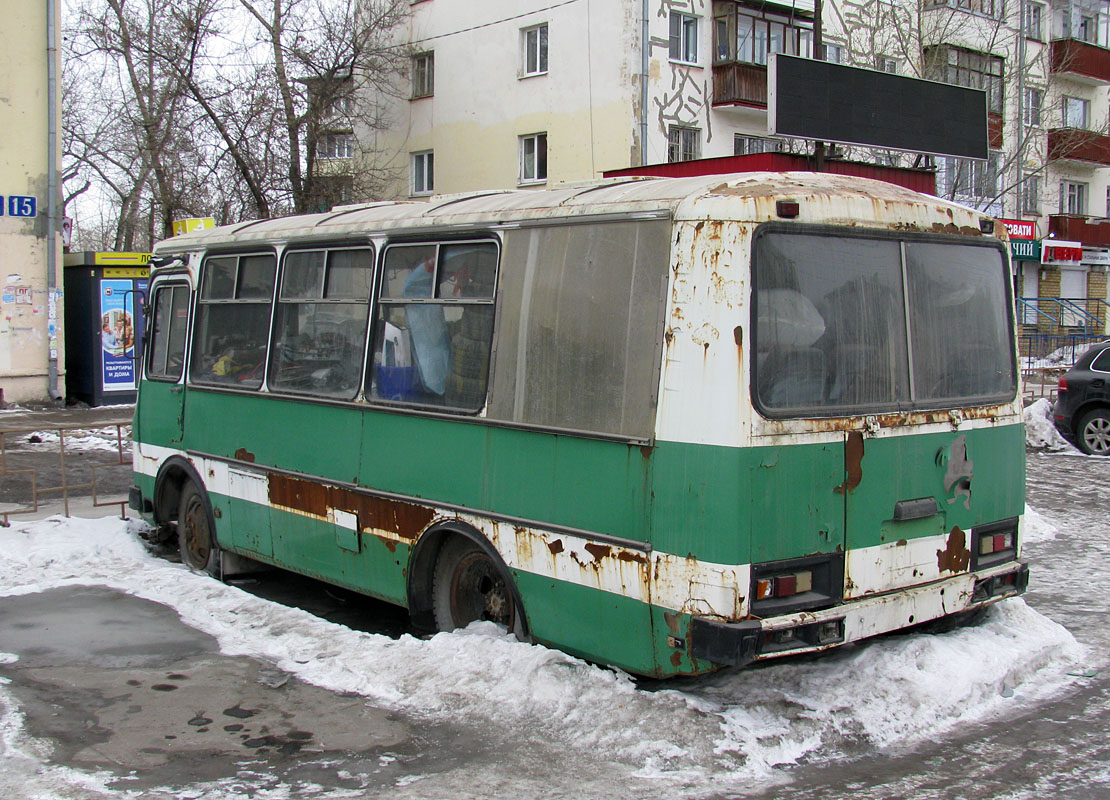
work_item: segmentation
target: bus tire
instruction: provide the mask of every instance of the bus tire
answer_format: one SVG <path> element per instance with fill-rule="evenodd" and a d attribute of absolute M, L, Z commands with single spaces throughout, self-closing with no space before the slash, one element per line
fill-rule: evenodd
<path fill-rule="evenodd" d="M 500 565 L 476 543 L 465 537 L 453 535 L 441 548 L 435 564 L 432 587 L 433 612 L 437 631 L 451 631 L 479 620 L 491 621 L 523 640 L 524 629 L 523 618 L 511 580 Z"/>
<path fill-rule="evenodd" d="M 220 559 L 220 550 L 216 542 L 215 527 L 205 494 L 191 479 L 183 485 L 177 521 L 178 540 L 182 562 L 192 571 L 217 576 Z"/>

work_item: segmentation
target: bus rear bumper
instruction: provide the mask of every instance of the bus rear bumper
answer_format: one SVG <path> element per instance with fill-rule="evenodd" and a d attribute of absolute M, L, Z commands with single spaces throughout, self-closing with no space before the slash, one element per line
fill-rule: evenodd
<path fill-rule="evenodd" d="M 1028 565 L 1019 561 L 921 586 L 854 600 L 826 609 L 757 620 L 746 620 L 732 623 L 693 617 L 689 626 L 690 653 L 693 657 L 722 665 L 743 666 L 754 661 L 794 654 L 821 650 L 975 609 L 1024 592 L 1028 584 Z"/>

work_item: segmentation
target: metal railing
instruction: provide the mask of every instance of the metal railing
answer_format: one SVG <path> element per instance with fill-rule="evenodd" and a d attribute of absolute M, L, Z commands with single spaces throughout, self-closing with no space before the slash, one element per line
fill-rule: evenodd
<path fill-rule="evenodd" d="M 36 513 L 47 500 L 60 498 L 64 515 L 69 518 L 71 500 L 91 496 L 93 509 L 119 505 L 121 518 L 126 518 L 127 497 L 114 494 L 104 497 L 98 471 L 130 465 L 130 420 L 66 425 L 38 425 L 31 427 L 0 428 L 0 480 L 9 485 L 20 476 L 29 484 L 29 491 L 20 491 L 20 502 L 0 502 L 0 527 L 9 526 L 9 516 Z M 66 442 L 67 435 L 73 440 L 78 430 L 85 436 L 92 434 L 104 434 L 114 440 L 114 451 L 96 450 L 67 451 Z M 56 462 L 49 458 L 49 452 L 40 447 L 28 450 L 25 438 L 38 434 L 57 434 Z M 42 485 L 41 473 L 45 471 L 45 465 L 37 462 L 46 461 L 57 468 L 58 485 Z M 86 470 L 88 479 L 81 480 Z M 19 466 L 18 461 L 31 466 Z M 50 444 L 36 441 L 35 445 Z M 101 460 L 97 456 L 111 456 Z"/>
<path fill-rule="evenodd" d="M 1057 328 L 1079 328 L 1083 334 L 1099 335 L 1104 326 L 1104 320 L 1099 318 L 1097 311 L 1098 304 L 1107 305 L 1105 300 L 1098 298 L 1081 298 L 1075 299 L 1051 297 L 1017 297 L 1017 308 L 1019 320 L 1024 324 L 1042 325 L 1046 323 Z M 1096 312 L 1089 310 L 1093 303 Z"/>

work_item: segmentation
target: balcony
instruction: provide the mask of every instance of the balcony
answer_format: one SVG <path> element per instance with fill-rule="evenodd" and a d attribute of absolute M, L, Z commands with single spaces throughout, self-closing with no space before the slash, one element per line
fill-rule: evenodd
<path fill-rule="evenodd" d="M 1093 221 L 1089 216 L 1069 215 L 1049 215 L 1049 234 L 1060 240 L 1076 242 L 1081 242 L 1084 246 L 1095 247 L 1110 247 L 1110 220 L 1103 220 Z"/>
<path fill-rule="evenodd" d="M 1048 131 L 1048 156 L 1050 161 L 1070 161 L 1089 166 L 1110 166 L 1110 136 L 1088 130 L 1073 128 L 1056 128 Z"/>
<path fill-rule="evenodd" d="M 1097 85 L 1110 84 L 1110 50 L 1098 45 L 1075 39 L 1056 39 L 1051 42 L 1051 72 L 1056 75 L 1063 75 L 1080 82 Z"/>
<path fill-rule="evenodd" d="M 713 106 L 741 106 L 764 109 L 767 107 L 767 66 L 759 64 L 734 62 L 718 63 L 713 66 Z"/>

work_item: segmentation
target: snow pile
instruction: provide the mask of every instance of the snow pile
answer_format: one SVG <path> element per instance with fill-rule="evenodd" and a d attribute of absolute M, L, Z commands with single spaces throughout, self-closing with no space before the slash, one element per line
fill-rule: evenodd
<path fill-rule="evenodd" d="M 1023 520 L 1023 527 L 1021 533 L 1021 544 L 1027 544 L 1055 540 L 1059 533 L 1058 528 L 1030 506 L 1026 504 Z"/>
<path fill-rule="evenodd" d="M 71 430 L 65 431 L 65 446 L 67 451 L 103 451 L 118 452 L 121 447 L 126 456 L 130 443 L 130 425 L 122 426 L 119 439 L 115 425 L 102 428 Z M 58 452 L 60 438 L 58 431 L 50 431 L 40 431 L 20 437 L 17 442 L 21 449 Z"/>
<path fill-rule="evenodd" d="M 119 519 L 69 520 L 56 518 L 0 529 L 0 597 L 74 584 L 104 585 L 175 608 L 186 624 L 217 637 L 222 653 L 262 658 L 310 683 L 336 691 L 355 692 L 384 706 L 427 718 L 490 729 L 539 753 L 581 754 L 583 759 L 599 754 L 626 765 L 631 774 L 687 787 L 691 780 L 721 789 L 720 781 L 766 779 L 776 766 L 872 747 L 911 743 L 1057 691 L 1066 681 L 1066 666 L 1082 652 L 1067 630 L 1014 599 L 995 606 L 981 625 L 942 635 L 896 635 L 841 649 L 818 658 L 785 662 L 674 683 L 659 691 L 645 691 L 627 676 L 540 646 L 520 643 L 487 622 L 425 640 L 404 636 L 398 639 L 354 631 L 297 609 L 278 605 L 149 555 Z M 0 685 L 0 729 L 6 755 L 15 751 L 11 705 Z"/>
<path fill-rule="evenodd" d="M 1031 449 L 1052 452 L 1076 452 L 1074 448 L 1060 435 L 1053 424 L 1052 409 L 1052 403 L 1046 398 L 1041 398 L 1033 403 L 1024 410 L 1024 419 L 1026 430 L 1026 446 Z"/>

